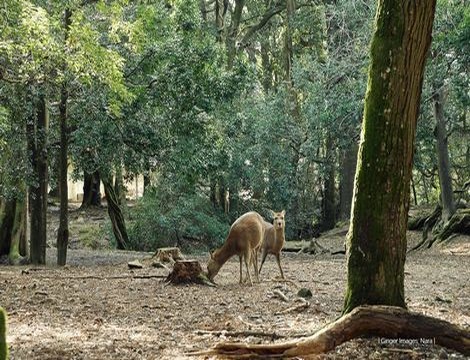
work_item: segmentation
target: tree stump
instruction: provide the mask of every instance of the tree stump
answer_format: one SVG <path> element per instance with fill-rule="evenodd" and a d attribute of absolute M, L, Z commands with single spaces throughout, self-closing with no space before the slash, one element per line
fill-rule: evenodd
<path fill-rule="evenodd" d="M 166 279 L 166 282 L 174 284 L 184 284 L 193 283 L 206 285 L 215 286 L 212 282 L 209 281 L 206 274 L 204 274 L 202 268 L 200 264 L 197 260 L 177 260 L 173 266 L 173 270 Z"/>
<path fill-rule="evenodd" d="M 184 260 L 184 257 L 178 247 L 168 247 L 164 248 L 161 248 L 157 249 L 156 253 L 151 258 L 155 258 L 162 263 L 174 262 L 180 260 Z"/>

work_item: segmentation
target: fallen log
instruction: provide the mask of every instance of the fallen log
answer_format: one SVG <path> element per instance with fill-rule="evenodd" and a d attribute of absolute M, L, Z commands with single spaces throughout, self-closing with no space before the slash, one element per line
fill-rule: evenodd
<path fill-rule="evenodd" d="M 218 355 L 240 357 L 287 358 L 326 353 L 341 344 L 358 337 L 374 337 L 404 339 L 433 339 L 433 343 L 458 351 L 466 356 L 470 356 L 470 332 L 446 321 L 420 314 L 408 311 L 402 308 L 389 306 L 362 306 L 357 308 L 305 339 L 267 345 L 239 343 L 221 343 L 206 351 L 200 351 L 189 355 Z"/>

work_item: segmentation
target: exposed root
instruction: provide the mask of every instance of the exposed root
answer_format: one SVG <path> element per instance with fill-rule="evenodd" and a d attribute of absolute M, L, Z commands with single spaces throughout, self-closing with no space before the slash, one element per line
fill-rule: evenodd
<path fill-rule="evenodd" d="M 470 332 L 448 322 L 421 314 L 410 312 L 402 308 L 387 306 L 361 306 L 320 330 L 310 337 L 304 339 L 269 345 L 257 345 L 242 343 L 220 343 L 212 349 L 195 353 L 189 355 L 220 355 L 239 358 L 251 357 L 276 358 L 290 358 L 325 353 L 345 342 L 358 337 L 379 337 L 416 339 L 423 338 L 433 339 L 436 344 L 459 351 L 466 356 L 470 356 Z"/>

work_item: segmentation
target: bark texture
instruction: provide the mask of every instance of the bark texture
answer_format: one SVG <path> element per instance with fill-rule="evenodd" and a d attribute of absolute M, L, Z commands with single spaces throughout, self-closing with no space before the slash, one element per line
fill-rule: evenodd
<path fill-rule="evenodd" d="M 379 304 L 405 307 L 404 284 L 404 266 L 406 254 L 406 234 L 413 152 L 425 61 L 430 43 L 435 9 L 435 0 L 415 2 L 404 0 L 397 1 L 381 0 L 377 5 L 376 26 L 371 45 L 371 61 L 356 174 L 351 224 L 347 239 L 348 281 L 344 309 L 345 314 L 362 304 Z"/>

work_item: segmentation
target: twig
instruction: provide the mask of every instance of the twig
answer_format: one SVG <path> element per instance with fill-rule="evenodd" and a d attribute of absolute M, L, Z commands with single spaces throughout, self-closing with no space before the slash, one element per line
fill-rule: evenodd
<path fill-rule="evenodd" d="M 307 301 L 302 301 L 302 303 L 298 305 L 285 309 L 285 310 L 274 313 L 274 315 L 282 315 L 287 314 L 287 313 L 296 311 L 303 310 L 309 307 L 310 305 L 311 304 Z"/>
<path fill-rule="evenodd" d="M 279 290 L 277 289 L 273 291 L 273 295 L 286 302 L 290 301 L 289 300 L 286 295 L 282 292 Z"/>
<path fill-rule="evenodd" d="M 217 331 L 199 330 L 195 330 L 196 335 L 212 335 L 216 336 L 239 337 L 246 337 L 250 336 L 261 337 L 266 337 L 274 339 L 286 338 L 287 336 L 279 334 L 275 332 L 267 332 L 247 330 L 245 331 L 231 331 L 223 330 Z"/>
<path fill-rule="evenodd" d="M 300 285 L 291 280 L 285 279 L 273 279 L 269 280 L 266 280 L 266 282 L 274 282 L 285 283 L 289 283 L 293 285 L 297 288 L 300 288 Z M 309 282 L 306 280 L 297 280 L 300 282 Z"/>
<path fill-rule="evenodd" d="M 166 275 L 141 275 L 129 276 L 125 275 L 119 276 L 111 276 L 107 277 L 105 276 L 89 275 L 85 275 L 83 276 L 39 276 L 36 278 L 41 278 L 48 279 L 46 278 L 63 279 L 76 279 L 80 280 L 85 279 L 110 280 L 119 279 L 140 279 L 161 278 L 165 278 L 168 276 Z"/>

